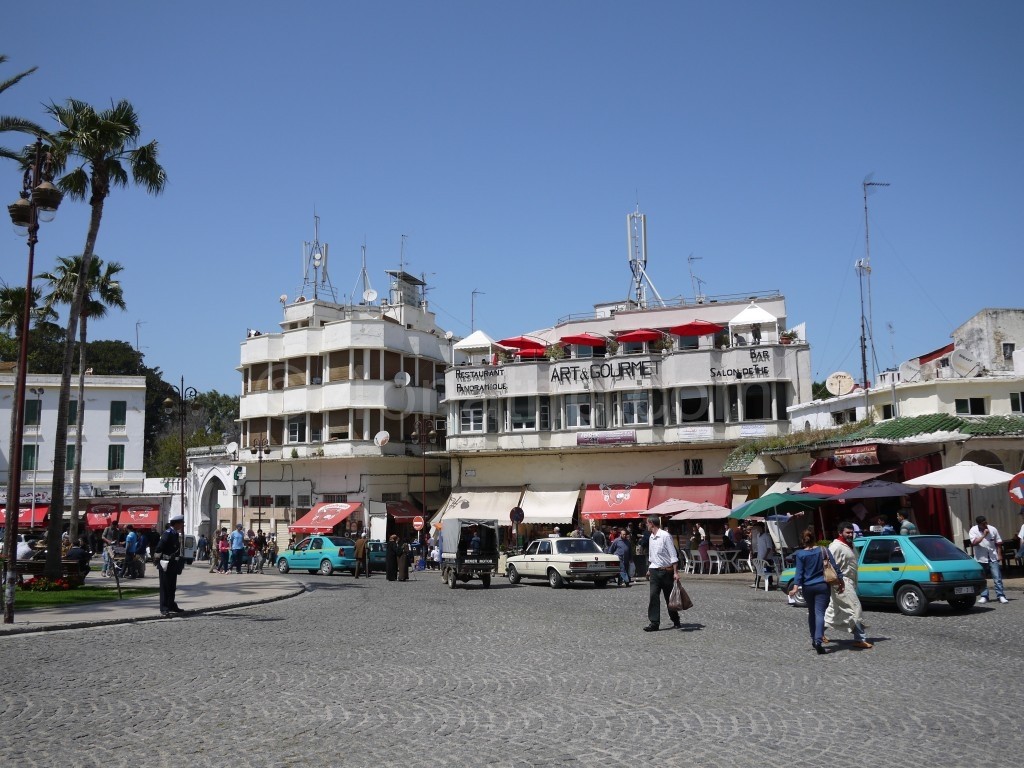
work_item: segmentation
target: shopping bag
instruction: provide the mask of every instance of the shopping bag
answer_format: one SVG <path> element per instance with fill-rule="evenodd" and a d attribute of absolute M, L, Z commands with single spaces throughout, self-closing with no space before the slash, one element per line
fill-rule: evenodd
<path fill-rule="evenodd" d="M 676 580 L 670 595 L 668 603 L 668 609 L 675 611 L 682 611 L 689 610 L 693 604 L 686 591 L 682 586 L 680 581 Z"/>

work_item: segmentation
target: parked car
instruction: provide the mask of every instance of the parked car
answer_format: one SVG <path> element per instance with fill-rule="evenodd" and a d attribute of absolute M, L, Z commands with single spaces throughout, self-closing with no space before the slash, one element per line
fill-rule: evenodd
<path fill-rule="evenodd" d="M 368 555 L 369 573 L 385 571 L 386 560 L 385 543 L 377 540 L 371 540 L 367 542 Z M 353 550 L 353 565 L 349 570 L 351 575 L 355 576 L 356 570 L 354 562 L 354 548 Z"/>
<path fill-rule="evenodd" d="M 591 581 L 598 587 L 604 587 L 610 579 L 618 576 L 620 569 L 618 557 L 604 553 L 591 538 L 546 538 L 532 541 L 523 554 L 507 558 L 506 573 L 511 584 L 517 584 L 523 578 L 546 579 L 552 588 L 561 588 L 566 582 Z"/>
<path fill-rule="evenodd" d="M 335 570 L 354 570 L 355 565 L 354 550 L 355 542 L 350 538 L 331 535 L 313 535 L 303 539 L 293 546 L 278 553 L 276 564 L 279 571 L 283 574 L 292 569 L 304 569 L 311 573 L 319 573 L 330 576 Z"/>
<path fill-rule="evenodd" d="M 975 604 L 978 594 L 986 587 L 983 567 L 944 537 L 933 535 L 878 535 L 854 539 L 854 546 L 858 556 L 858 596 L 864 604 L 895 604 L 902 613 L 911 616 L 925 615 L 931 602 L 945 600 L 956 610 L 967 610 Z M 781 590 L 788 592 L 796 571 L 790 567 L 780 575 Z M 802 595 L 797 594 L 797 602 L 804 605 Z"/>

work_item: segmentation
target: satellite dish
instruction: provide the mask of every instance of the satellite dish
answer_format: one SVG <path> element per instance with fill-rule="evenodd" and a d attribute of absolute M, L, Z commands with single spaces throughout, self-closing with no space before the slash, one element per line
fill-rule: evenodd
<path fill-rule="evenodd" d="M 280 304 L 281 302 L 284 306 L 287 302 L 287 296 L 286 294 L 282 294 L 279 298 Z"/>
<path fill-rule="evenodd" d="M 828 376 L 825 383 L 827 391 L 836 396 L 841 396 L 847 394 L 853 390 L 855 381 L 852 376 L 848 373 L 841 371 L 837 371 Z"/>
<path fill-rule="evenodd" d="M 322 255 L 319 251 L 315 251 L 313 255 L 313 259 L 312 259 L 314 267 L 319 268 L 322 262 Z"/>
<path fill-rule="evenodd" d="M 229 442 L 225 447 L 226 451 L 231 454 L 235 454 L 238 450 L 238 446 L 237 442 Z"/>
<path fill-rule="evenodd" d="M 920 379 L 921 375 L 921 366 L 915 361 L 911 360 L 903 363 L 899 368 L 900 378 L 902 382 L 912 382 Z"/>
<path fill-rule="evenodd" d="M 408 386 L 411 381 L 411 376 L 407 372 L 401 371 L 394 376 L 394 381 L 395 385 L 399 387 L 403 387 Z"/>
<path fill-rule="evenodd" d="M 378 295 L 374 289 L 371 288 L 364 291 L 362 295 L 363 300 L 367 303 L 371 303 L 377 299 Z"/>
<path fill-rule="evenodd" d="M 949 360 L 950 366 L 960 378 L 969 378 L 979 375 L 980 371 L 980 365 L 969 355 L 959 348 L 955 348 L 951 354 Z"/>
<path fill-rule="evenodd" d="M 450 341 L 454 336 L 454 333 L 451 331 L 447 331 L 444 335 L 445 339 Z"/>
<path fill-rule="evenodd" d="M 390 436 L 389 432 L 385 431 L 379 431 L 375 436 L 373 441 L 376 446 L 380 447 L 384 447 L 390 440 Z"/>

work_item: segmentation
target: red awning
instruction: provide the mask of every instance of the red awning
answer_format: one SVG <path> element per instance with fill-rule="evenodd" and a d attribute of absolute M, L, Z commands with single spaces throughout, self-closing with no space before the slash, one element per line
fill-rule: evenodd
<path fill-rule="evenodd" d="M 547 351 L 543 348 L 524 348 L 516 350 L 515 354 L 516 356 L 522 359 L 536 359 L 545 357 Z"/>
<path fill-rule="evenodd" d="M 709 335 L 713 335 L 725 330 L 726 327 L 715 323 L 701 320 L 694 320 L 694 321 L 670 328 L 669 331 L 671 334 L 683 337 L 695 337 Z"/>
<path fill-rule="evenodd" d="M 304 534 L 329 533 L 352 514 L 361 508 L 361 503 L 356 502 L 352 503 L 318 503 L 303 517 L 288 527 L 290 532 Z"/>
<path fill-rule="evenodd" d="M 583 333 L 564 336 L 560 338 L 561 343 L 597 348 L 607 346 L 608 340 L 604 337 L 589 333 Z"/>
<path fill-rule="evenodd" d="M 136 528 L 157 528 L 160 523 L 160 506 L 157 504 L 128 504 L 121 509 L 119 517 L 119 523 L 121 526 L 132 525 Z"/>
<path fill-rule="evenodd" d="M 951 343 L 941 348 L 920 356 L 917 363 L 922 364 L 939 359 L 953 352 L 954 350 L 954 344 Z"/>
<path fill-rule="evenodd" d="M 89 504 L 86 514 L 86 525 L 91 530 L 101 530 L 107 527 L 110 521 L 117 521 L 120 510 L 120 504 L 107 502 L 94 502 Z"/>
<path fill-rule="evenodd" d="M 821 483 L 815 483 L 801 489 L 800 492 L 821 495 L 838 495 L 849 489 Z"/>
<path fill-rule="evenodd" d="M 423 512 L 407 500 L 386 502 L 387 513 L 398 523 L 403 523 L 410 522 L 416 517 L 422 516 Z"/>
<path fill-rule="evenodd" d="M 847 490 L 857 487 L 863 482 L 880 477 L 894 471 L 890 469 L 874 472 L 850 472 L 839 469 L 833 469 L 820 473 L 806 476 L 801 480 L 802 490 L 807 491 L 810 486 L 820 484 L 842 490 Z"/>
<path fill-rule="evenodd" d="M 49 505 L 32 507 L 18 510 L 18 529 L 43 527 L 49 512 Z M 0 508 L 0 525 L 6 525 L 6 508 Z"/>
<path fill-rule="evenodd" d="M 582 515 L 586 520 L 638 519 L 648 508 L 652 487 L 650 483 L 622 484 L 608 483 L 606 484 L 591 484 L 586 486 L 582 509 Z"/>
<path fill-rule="evenodd" d="M 659 331 L 651 329 L 642 329 L 644 328 L 621 333 L 616 336 L 616 341 L 624 343 L 638 343 L 655 341 L 662 338 L 666 335 Z"/>
<path fill-rule="evenodd" d="M 543 341 L 524 336 L 505 338 L 496 342 L 496 344 L 506 347 L 510 347 L 520 349 L 544 349 L 547 345 Z"/>
<path fill-rule="evenodd" d="M 730 480 L 726 478 L 655 478 L 651 495 L 650 506 L 655 506 L 671 498 L 699 503 L 707 502 L 732 509 Z"/>

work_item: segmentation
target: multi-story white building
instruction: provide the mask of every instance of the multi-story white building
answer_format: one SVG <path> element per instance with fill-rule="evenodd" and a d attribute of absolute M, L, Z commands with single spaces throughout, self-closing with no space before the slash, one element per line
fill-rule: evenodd
<path fill-rule="evenodd" d="M 81 497 L 86 498 L 113 493 L 137 494 L 142 492 L 146 394 L 146 377 L 86 375 L 82 445 Z M 23 500 L 32 500 L 33 488 L 38 502 L 46 503 L 49 499 L 54 467 L 54 443 L 60 382 L 60 376 L 28 374 L 26 385 L 21 487 Z M 0 373 L 0 434 L 10 435 L 12 424 L 12 405 L 14 393 L 14 374 L 9 370 Z M 77 379 L 72 385 L 72 397 L 68 417 L 68 444 L 64 460 L 68 490 L 75 460 L 77 402 Z M 6 438 L 0 446 L 0 480 L 7 489 L 10 441 Z M 65 494 L 65 501 L 70 503 L 70 489 Z"/>

